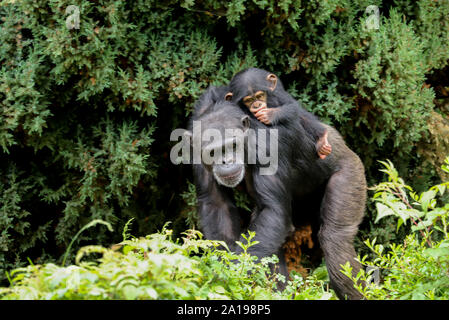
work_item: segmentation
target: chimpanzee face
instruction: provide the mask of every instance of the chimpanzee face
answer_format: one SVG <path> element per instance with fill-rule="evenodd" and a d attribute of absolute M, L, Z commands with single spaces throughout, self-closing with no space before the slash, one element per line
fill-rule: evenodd
<path fill-rule="evenodd" d="M 245 175 L 244 146 L 247 130 L 249 127 L 249 119 L 247 115 L 245 115 L 240 119 L 240 123 L 232 126 L 226 125 L 227 132 L 233 132 L 229 134 L 220 135 L 219 139 L 214 139 L 214 141 L 203 141 L 202 148 L 203 162 L 208 169 L 212 171 L 214 177 L 219 184 L 232 188 L 237 186 L 243 179 Z M 215 125 L 214 123 L 208 123 L 206 128 L 203 131 L 212 129 Z M 211 163 L 208 166 L 207 162 Z M 206 158 L 210 156 L 209 160 Z M 223 124 L 221 121 L 220 126 Z"/>
<path fill-rule="evenodd" d="M 257 112 L 260 108 L 267 108 L 267 95 L 265 91 L 258 91 L 253 95 L 249 95 L 245 96 L 242 100 L 243 104 L 253 113 Z"/>
<path fill-rule="evenodd" d="M 272 92 L 276 89 L 278 82 L 277 76 L 260 69 L 249 69 L 238 74 L 232 79 L 230 85 L 232 92 L 228 92 L 225 96 L 226 101 L 234 101 L 245 106 L 253 113 L 255 113 L 260 110 L 267 108 L 267 92 Z"/>
<path fill-rule="evenodd" d="M 232 188 L 238 185 L 243 179 L 245 175 L 245 153 L 247 136 L 250 123 L 249 116 L 244 114 L 238 107 L 230 103 L 224 102 L 218 106 L 219 111 L 211 115 L 206 115 L 199 121 L 193 121 L 193 132 L 189 132 L 191 144 L 193 145 L 194 159 L 196 154 L 199 160 L 199 153 L 201 156 L 200 162 L 206 169 L 212 173 L 216 181 L 220 184 Z"/>

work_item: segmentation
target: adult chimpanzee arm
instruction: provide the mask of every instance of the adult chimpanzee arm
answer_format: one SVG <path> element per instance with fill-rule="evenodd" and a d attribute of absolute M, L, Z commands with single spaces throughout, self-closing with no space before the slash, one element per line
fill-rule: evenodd
<path fill-rule="evenodd" d="M 248 229 L 256 232 L 255 240 L 259 241 L 259 243 L 249 248 L 248 252 L 260 258 L 279 253 L 283 243 L 288 235 L 293 229 L 291 218 L 291 198 L 289 190 L 286 186 L 285 182 L 288 178 L 284 180 L 277 174 L 273 175 L 261 175 L 257 173 L 253 175 L 254 182 L 253 184 L 257 208 L 253 214 Z M 239 241 L 247 243 L 242 237 Z M 241 252 L 241 248 L 237 248 L 236 252 Z"/>
<path fill-rule="evenodd" d="M 210 172 L 205 169 L 203 165 L 193 165 L 193 169 L 195 184 L 197 188 L 198 211 L 201 229 L 204 235 L 207 239 L 220 240 L 225 241 L 229 248 L 233 250 L 235 246 L 235 241 L 239 239 L 241 226 L 237 209 L 226 192 L 225 187 L 218 185 Z"/>

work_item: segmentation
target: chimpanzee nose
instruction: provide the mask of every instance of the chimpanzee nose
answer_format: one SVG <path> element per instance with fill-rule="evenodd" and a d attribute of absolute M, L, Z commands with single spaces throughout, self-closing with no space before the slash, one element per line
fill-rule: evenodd
<path fill-rule="evenodd" d="M 220 165 L 219 172 L 220 170 L 220 175 L 225 177 L 228 176 L 232 176 L 240 172 L 240 166 L 235 164 L 236 163 L 227 163 L 229 164 L 224 164 Z"/>
<path fill-rule="evenodd" d="M 255 101 L 253 105 L 255 107 L 253 108 L 258 108 L 262 106 L 262 102 L 260 101 Z"/>
<path fill-rule="evenodd" d="M 224 155 L 222 160 L 222 164 L 225 165 L 231 165 L 235 163 L 235 161 L 234 156 L 232 152 L 226 152 L 225 150 Z"/>

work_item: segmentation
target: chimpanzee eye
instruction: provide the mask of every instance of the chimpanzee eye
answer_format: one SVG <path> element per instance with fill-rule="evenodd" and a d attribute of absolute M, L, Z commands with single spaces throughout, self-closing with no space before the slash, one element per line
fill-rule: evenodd
<path fill-rule="evenodd" d="M 256 96 L 257 100 L 262 100 L 264 97 L 264 93 L 260 93 Z"/>

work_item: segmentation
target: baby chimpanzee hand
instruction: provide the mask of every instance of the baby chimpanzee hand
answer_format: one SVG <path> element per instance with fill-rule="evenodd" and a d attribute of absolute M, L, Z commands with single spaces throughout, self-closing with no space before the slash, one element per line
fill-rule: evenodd
<path fill-rule="evenodd" d="M 324 135 L 317 141 L 316 148 L 318 154 L 320 158 L 321 159 L 325 159 L 332 151 L 332 147 L 329 143 L 327 138 L 328 136 L 328 132 L 326 131 Z"/>

